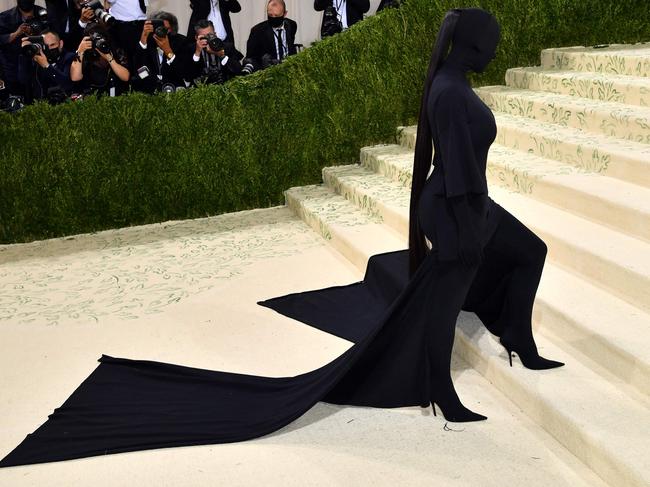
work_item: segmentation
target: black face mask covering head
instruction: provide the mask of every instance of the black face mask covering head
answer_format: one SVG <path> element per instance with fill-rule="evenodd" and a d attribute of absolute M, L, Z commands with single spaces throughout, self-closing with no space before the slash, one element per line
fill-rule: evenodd
<path fill-rule="evenodd" d="M 20 10 L 24 12 L 29 12 L 33 10 L 35 4 L 35 0 L 17 0 L 17 5 Z"/>
<path fill-rule="evenodd" d="M 268 21 L 273 28 L 277 28 L 282 26 L 285 19 L 284 16 L 276 17 L 268 16 Z"/>
<path fill-rule="evenodd" d="M 483 72 L 487 66 L 495 56 L 497 46 L 500 39 L 500 27 L 495 17 L 487 11 L 477 8 L 460 9 L 460 15 L 454 30 L 451 50 L 447 58 L 448 63 L 457 66 L 465 71 Z"/>

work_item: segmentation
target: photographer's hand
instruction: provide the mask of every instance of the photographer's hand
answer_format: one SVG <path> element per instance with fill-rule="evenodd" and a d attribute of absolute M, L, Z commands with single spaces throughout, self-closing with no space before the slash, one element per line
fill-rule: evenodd
<path fill-rule="evenodd" d="M 41 49 L 40 48 L 37 54 L 33 56 L 33 60 L 41 67 L 43 68 L 47 68 L 50 64 L 45 55 Z"/>
<path fill-rule="evenodd" d="M 92 22 L 94 18 L 94 11 L 89 8 L 85 7 L 81 9 L 80 21 L 86 24 Z"/>
<path fill-rule="evenodd" d="M 92 48 L 92 41 L 90 37 L 89 36 L 85 36 L 80 43 L 77 52 L 80 57 L 82 57 L 84 52 Z"/>
<path fill-rule="evenodd" d="M 140 39 L 140 43 L 144 45 L 146 45 L 149 37 L 154 31 L 153 25 L 151 21 L 147 20 L 144 24 Z"/>
<path fill-rule="evenodd" d="M 208 47 L 208 43 L 207 39 L 203 36 L 196 40 L 195 55 L 196 57 L 200 56 L 201 52 L 203 49 Z"/>
<path fill-rule="evenodd" d="M 14 42 L 16 39 L 29 34 L 30 30 L 29 24 L 25 23 L 22 23 L 17 29 L 15 32 L 11 33 L 9 39 L 9 43 Z"/>
<path fill-rule="evenodd" d="M 153 38 L 158 46 L 163 52 L 166 58 L 170 58 L 173 54 L 173 51 L 171 47 L 170 42 L 168 37 L 159 37 L 154 34 Z"/>

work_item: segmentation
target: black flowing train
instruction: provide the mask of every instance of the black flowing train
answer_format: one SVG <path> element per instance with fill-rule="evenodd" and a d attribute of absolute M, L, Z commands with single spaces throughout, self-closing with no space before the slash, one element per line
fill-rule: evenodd
<path fill-rule="evenodd" d="M 242 441 L 271 433 L 298 418 L 319 401 L 379 407 L 428 406 L 431 382 L 428 374 L 430 358 L 424 337 L 426 329 L 435 323 L 436 317 L 427 314 L 422 305 L 440 292 L 441 274 L 449 274 L 453 264 L 438 261 L 436 252 L 431 252 L 413 277 L 408 277 L 408 251 L 404 250 L 371 256 L 363 282 L 278 297 L 259 303 L 265 306 L 355 343 L 346 352 L 320 368 L 292 377 L 275 378 L 201 369 L 159 362 L 102 356 L 99 365 L 66 401 L 49 416 L 48 420 L 0 462 L 0 467 L 30 464 L 149 449 Z M 503 213 L 485 249 L 485 258 L 467 294 L 463 309 L 475 312 L 489 329 L 498 331 L 501 321 L 508 313 L 508 295 L 514 293 L 512 277 L 533 254 L 527 251 L 537 238 L 503 209 Z M 532 263 L 537 269 L 544 256 L 538 253 Z M 518 309 L 512 300 L 509 308 Z"/>

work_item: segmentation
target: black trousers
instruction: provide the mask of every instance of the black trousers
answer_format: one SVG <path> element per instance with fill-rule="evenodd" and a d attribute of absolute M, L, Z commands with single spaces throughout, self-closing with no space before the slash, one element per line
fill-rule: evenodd
<path fill-rule="evenodd" d="M 490 332 L 498 336 L 506 333 L 517 342 L 529 343 L 532 339 L 532 311 L 547 252 L 546 244 L 507 210 L 501 208 L 501 213 L 496 229 L 483 248 L 484 256 L 481 264 L 474 266 L 466 266 L 460 260 L 438 262 L 433 266 L 435 289 L 431 289 L 431 298 L 427 303 L 426 314 L 431 317 L 431 326 L 426 329 L 426 347 L 433 383 L 438 385 L 442 382 L 451 381 L 449 373 L 456 321 L 461 309 L 475 312 Z"/>

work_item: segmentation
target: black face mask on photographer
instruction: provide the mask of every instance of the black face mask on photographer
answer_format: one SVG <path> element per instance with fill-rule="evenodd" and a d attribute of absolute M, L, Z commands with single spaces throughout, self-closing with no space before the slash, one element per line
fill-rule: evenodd
<path fill-rule="evenodd" d="M 57 48 L 58 49 L 51 49 L 47 47 L 46 47 L 43 52 L 46 56 L 47 60 L 50 64 L 55 64 L 59 60 L 61 55 L 61 51 Z"/>
<path fill-rule="evenodd" d="M 34 10 L 35 0 L 17 0 L 17 5 L 20 10 L 24 12 L 28 12 Z"/>
<path fill-rule="evenodd" d="M 277 28 L 282 26 L 284 22 L 285 18 L 283 16 L 279 17 L 276 17 L 268 16 L 268 21 L 273 28 Z"/>

